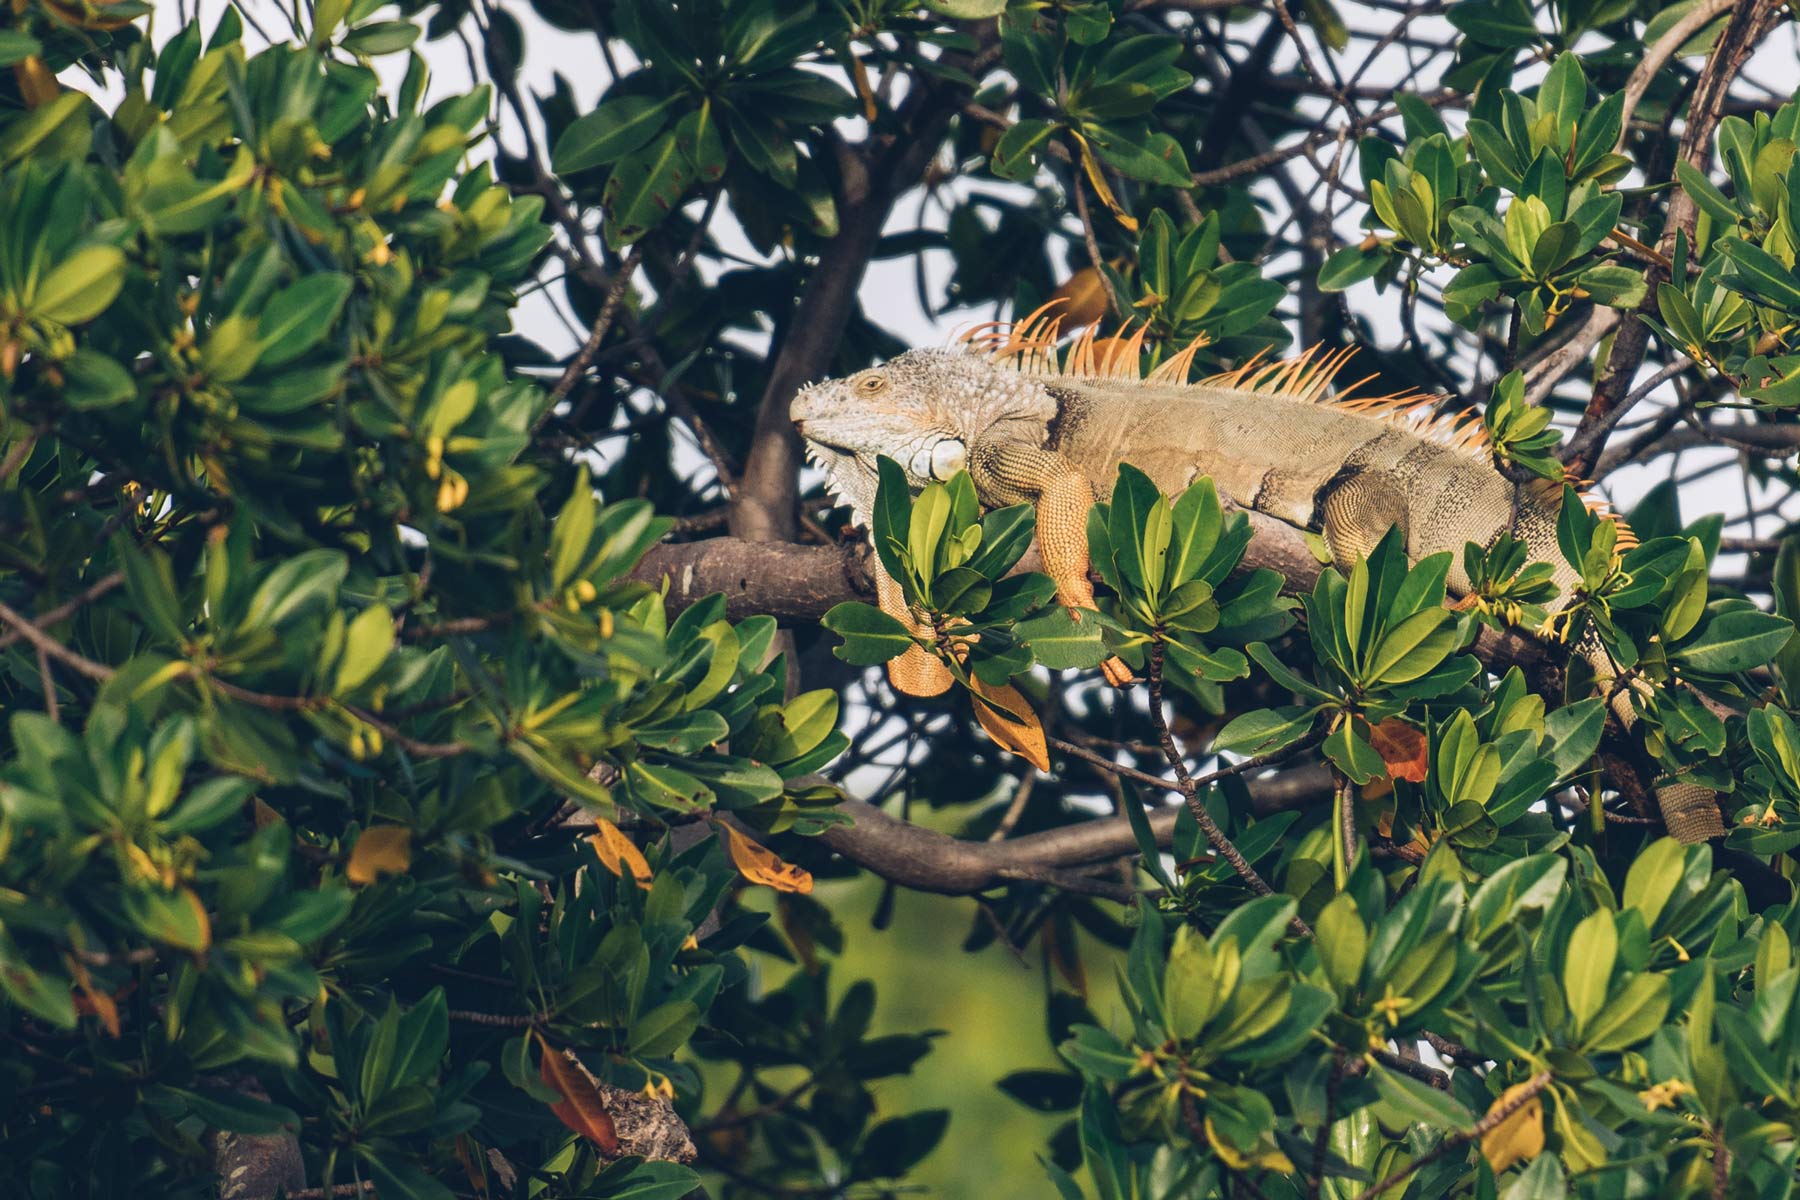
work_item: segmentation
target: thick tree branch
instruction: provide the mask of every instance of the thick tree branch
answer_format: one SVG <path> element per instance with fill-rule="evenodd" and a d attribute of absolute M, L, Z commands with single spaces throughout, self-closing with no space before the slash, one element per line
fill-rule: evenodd
<path fill-rule="evenodd" d="M 826 372 L 856 304 L 857 292 L 895 201 L 917 182 L 940 145 L 949 122 L 970 99 L 967 87 L 946 82 L 924 89 L 902 117 L 903 130 L 864 177 L 859 175 L 862 162 L 853 155 L 841 155 L 840 231 L 823 250 L 782 336 L 759 406 L 752 443 L 734 500 L 730 524 L 733 535 L 754 542 L 787 542 L 794 538 L 801 443 L 789 416 L 790 399 L 801 386 Z"/>
<path fill-rule="evenodd" d="M 834 827 L 819 836 L 836 853 L 890 881 L 916 890 L 953 895 L 973 894 L 1009 881 L 1041 879 L 1046 871 L 1064 870 L 1137 853 L 1137 841 L 1125 816 L 1098 819 L 996 842 L 964 840 L 899 819 L 866 802 L 852 798 L 838 808 L 854 819 L 854 825 Z M 1257 810 L 1268 811 L 1291 806 L 1295 795 L 1329 796 L 1329 781 L 1314 763 L 1247 782 Z M 1181 808 L 1169 805 L 1148 812 L 1149 825 L 1159 847 L 1169 846 Z M 1161 780 L 1160 785 L 1175 795 L 1181 792 L 1175 781 Z"/>
<path fill-rule="evenodd" d="M 725 593 L 728 615 L 734 620 L 762 612 L 786 624 L 816 622 L 835 604 L 850 600 L 872 600 L 875 591 L 869 571 L 871 552 L 862 542 L 831 546 L 781 545 L 723 537 L 655 546 L 631 576 L 654 587 L 668 587 L 667 606 L 674 612 L 718 591 Z M 1301 531 L 1264 514 L 1247 512 L 1253 536 L 1239 569 L 1271 568 L 1285 576 L 1284 591 L 1294 594 L 1311 589 L 1321 569 Z M 1546 657 L 1546 647 L 1527 633 L 1483 630 L 1472 652 L 1492 669 L 1533 666 Z M 1743 426 L 1746 432 L 1789 429 L 1783 426 Z M 1019 569 L 1036 569 L 1035 551 L 1019 564 Z"/>

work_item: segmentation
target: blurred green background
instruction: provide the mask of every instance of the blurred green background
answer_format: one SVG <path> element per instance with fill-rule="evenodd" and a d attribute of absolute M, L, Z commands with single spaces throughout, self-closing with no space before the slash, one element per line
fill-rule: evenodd
<path fill-rule="evenodd" d="M 1046 987 L 1070 992 L 1070 983 L 1049 964 L 1041 936 L 1014 951 L 998 940 L 972 953 L 961 947 L 980 915 L 976 900 L 900 891 L 892 902 L 891 922 L 884 931 L 871 928 L 883 894 L 880 882 L 867 876 L 847 881 L 821 881 L 812 896 L 829 909 L 845 933 L 845 953 L 829 958 L 834 1005 L 857 980 L 870 979 L 878 991 L 871 1036 L 946 1029 L 912 1074 L 872 1083 L 879 1119 L 931 1108 L 949 1109 L 952 1118 L 943 1141 L 908 1177 L 921 1194 L 951 1200 L 1038 1200 L 1056 1194 L 1040 1162 L 1052 1133 L 1073 1114 L 1037 1112 L 1000 1091 L 997 1081 L 1019 1070 L 1066 1068 L 1051 1044 L 1044 1013 Z M 1113 965 L 1119 954 L 1083 931 L 1077 935 L 1089 1006 L 1104 1025 L 1121 1014 Z M 747 905 L 773 911 L 774 894 L 755 888 L 741 897 Z M 957 822 L 940 813 L 923 821 L 949 831 Z M 786 966 L 770 963 L 772 983 L 783 977 Z"/>

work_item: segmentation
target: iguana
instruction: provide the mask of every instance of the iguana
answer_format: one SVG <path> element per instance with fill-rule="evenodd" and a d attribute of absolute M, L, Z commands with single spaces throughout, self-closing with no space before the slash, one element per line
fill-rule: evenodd
<path fill-rule="evenodd" d="M 1354 389 L 1328 394 L 1349 353 L 1307 353 L 1188 382 L 1195 345 L 1140 378 L 1141 327 L 1134 338 L 1097 343 L 1092 332 L 1059 349 L 1059 322 L 1040 311 L 1014 326 L 990 325 L 958 348 L 910 351 L 878 367 L 804 388 L 792 402 L 791 416 L 841 504 L 867 529 L 876 498 L 878 457 L 897 460 L 916 489 L 967 468 L 983 507 L 1034 504 L 1038 547 L 1061 604 L 1093 609 L 1086 532 L 1087 509 L 1106 498 L 1122 461 L 1136 466 L 1169 495 L 1208 475 L 1230 501 L 1321 536 L 1335 565 L 1345 570 L 1397 525 L 1413 562 L 1438 551 L 1455 551 L 1447 590 L 1460 598 L 1473 586 L 1460 565 L 1465 542 L 1489 546 L 1507 530 L 1526 544 L 1532 560 L 1551 562 L 1563 597 L 1580 581 L 1557 550 L 1556 529 L 1563 489 L 1546 481 L 1513 482 L 1498 470 L 1476 426 L 1428 414 L 1435 397 L 1419 393 L 1350 399 Z M 1714 792 L 1675 781 L 1656 789 L 1668 832 L 1690 844 L 1725 832 Z M 940 694 L 952 683 L 947 667 L 917 646 L 888 665 L 896 689 L 916 697 Z M 1602 649 L 1591 639 L 1577 648 L 1613 696 L 1613 709 L 1628 729 L 1637 716 Z M 928 632 L 878 562 L 874 567 L 880 607 L 916 634 Z M 1129 683 L 1130 670 L 1115 659 L 1104 667 L 1110 683 Z"/>

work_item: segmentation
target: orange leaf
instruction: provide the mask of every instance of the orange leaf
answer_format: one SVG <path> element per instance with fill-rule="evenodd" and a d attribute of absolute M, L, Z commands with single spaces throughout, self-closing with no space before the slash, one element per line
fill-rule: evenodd
<path fill-rule="evenodd" d="M 373 826 L 362 832 L 352 851 L 346 870 L 346 876 L 351 883 L 362 885 L 373 883 L 382 874 L 403 874 L 409 869 L 411 858 L 410 843 L 411 831 L 407 826 Z"/>
<path fill-rule="evenodd" d="M 651 886 L 652 871 L 639 848 L 615 825 L 606 819 L 596 817 L 596 834 L 589 836 L 587 840 L 594 849 L 602 864 L 615 875 L 624 878 L 629 874 L 641 888 L 648 890 Z"/>
<path fill-rule="evenodd" d="M 1540 1095 L 1533 1096 L 1482 1136 L 1480 1149 L 1493 1171 L 1498 1174 L 1518 1162 L 1532 1159 L 1543 1150 L 1545 1143 L 1543 1123 L 1543 1103 Z M 1497 1112 L 1537 1084 L 1541 1088 L 1542 1080 L 1516 1084 L 1507 1089 L 1490 1106 L 1488 1114 Z"/>
<path fill-rule="evenodd" d="M 542 1081 L 564 1098 L 551 1106 L 554 1113 L 568 1128 L 593 1142 L 607 1156 L 617 1156 L 620 1148 L 613 1120 L 603 1103 L 596 1087 L 584 1068 L 567 1058 L 564 1052 L 553 1047 L 541 1035 L 537 1035 L 542 1049 L 540 1076 Z"/>
<path fill-rule="evenodd" d="M 1066 302 L 1060 311 L 1070 327 L 1084 327 L 1095 323 L 1106 315 L 1108 299 L 1105 285 L 1098 270 L 1090 265 L 1077 270 L 1053 293 L 1052 300 L 1062 300 Z"/>
<path fill-rule="evenodd" d="M 81 1015 L 97 1017 L 112 1038 L 118 1038 L 122 1035 L 116 1000 L 114 996 L 94 988 L 91 978 L 85 967 L 76 959 L 69 957 L 64 960 L 70 968 L 78 993 L 73 999 L 75 1009 Z M 130 990 L 136 984 L 128 984 L 121 995 Z"/>
<path fill-rule="evenodd" d="M 728 853 L 735 867 L 743 877 L 751 882 L 768 886 L 777 891 L 807 894 L 813 890 L 813 880 L 809 872 L 795 865 L 787 863 L 767 849 L 723 822 L 719 822 L 718 827 L 723 835 Z"/>
<path fill-rule="evenodd" d="M 1045 736 L 1038 718 L 1022 695 L 1010 684 L 994 687 L 971 675 L 971 686 L 977 697 L 974 708 L 978 722 L 996 744 L 1024 759 L 1038 769 L 1047 772 L 1050 768 Z"/>
<path fill-rule="evenodd" d="M 1397 718 L 1389 718 L 1370 728 L 1370 742 L 1386 764 L 1390 777 L 1417 783 L 1425 781 L 1429 763 L 1426 738 L 1421 732 Z"/>

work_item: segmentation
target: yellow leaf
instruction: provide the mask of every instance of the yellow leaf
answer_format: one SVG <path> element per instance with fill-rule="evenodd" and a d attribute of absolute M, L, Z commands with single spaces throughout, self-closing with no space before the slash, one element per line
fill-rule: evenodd
<path fill-rule="evenodd" d="M 35 55 L 30 55 L 14 65 L 15 78 L 27 107 L 34 110 L 53 100 L 60 94 L 60 85 L 43 60 Z"/>
<path fill-rule="evenodd" d="M 652 871 L 639 848 L 627 838 L 617 826 L 603 818 L 595 818 L 597 832 L 587 838 L 604 866 L 615 875 L 624 878 L 628 875 L 635 880 L 639 887 L 648 890 L 651 886 Z"/>
<path fill-rule="evenodd" d="M 1487 1132 L 1481 1139 L 1481 1152 L 1496 1175 L 1517 1163 L 1535 1158 L 1544 1148 L 1543 1106 L 1541 1095 L 1532 1095 L 1530 1099 Z M 1535 1080 L 1509 1087 L 1488 1109 L 1488 1115 L 1495 1113 L 1532 1089 Z"/>
<path fill-rule="evenodd" d="M 404 874 L 410 867 L 411 855 L 410 846 L 411 830 L 403 826 L 376 826 L 363 831 L 353 849 L 346 871 L 346 876 L 351 883 L 360 885 L 373 884 L 381 874 Z"/>
<path fill-rule="evenodd" d="M 738 872 L 750 882 L 766 885 L 778 891 L 809 894 L 813 887 L 813 880 L 809 872 L 795 865 L 786 863 L 767 849 L 723 822 L 719 822 L 718 827 L 723 835 L 728 853 Z"/>
<path fill-rule="evenodd" d="M 1024 759 L 1038 769 L 1047 772 L 1050 768 L 1044 732 L 1037 716 L 1021 694 L 1010 684 L 994 688 L 971 674 L 971 686 L 977 697 L 973 707 L 978 723 L 996 744 Z"/>
<path fill-rule="evenodd" d="M 594 1083 L 585 1070 L 537 1034 L 542 1050 L 540 1078 L 562 1096 L 562 1100 L 552 1105 L 552 1111 L 568 1128 L 593 1142 L 609 1157 L 618 1155 L 620 1147 L 613 1119 L 606 1108 Z"/>
<path fill-rule="evenodd" d="M 1254 1168 L 1274 1171 L 1284 1174 L 1292 1174 L 1295 1170 L 1293 1163 L 1280 1149 L 1264 1145 L 1246 1153 L 1220 1135 L 1210 1115 L 1204 1119 L 1204 1128 L 1212 1147 L 1226 1165 L 1235 1170 Z"/>
<path fill-rule="evenodd" d="M 1098 197 L 1111 213 L 1116 221 L 1127 230 L 1135 233 L 1138 229 L 1138 221 L 1126 212 L 1115 196 L 1107 182 L 1101 169 L 1086 140 L 1077 133 L 1076 137 L 1084 170 Z"/>

